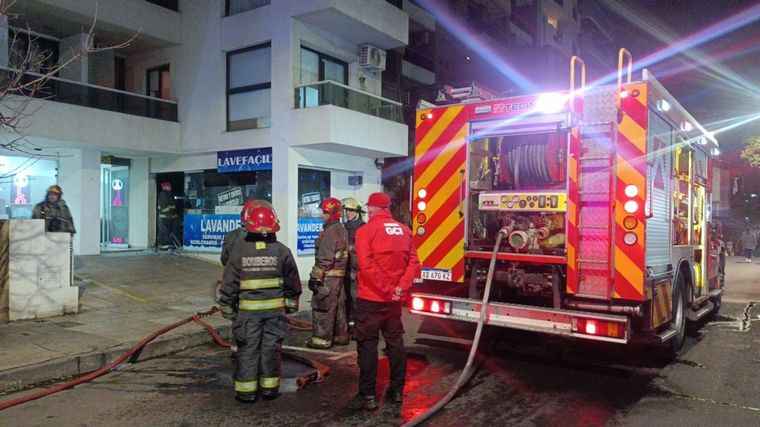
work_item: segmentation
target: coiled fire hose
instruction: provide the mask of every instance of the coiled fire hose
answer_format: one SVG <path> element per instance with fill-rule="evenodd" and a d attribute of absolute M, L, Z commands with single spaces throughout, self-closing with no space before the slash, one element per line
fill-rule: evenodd
<path fill-rule="evenodd" d="M 501 245 L 501 240 L 507 231 L 504 229 L 500 229 L 497 235 L 490 263 L 483 295 L 478 323 L 466 364 L 456 382 L 445 396 L 425 412 L 404 424 L 403 427 L 412 427 L 418 425 L 443 408 L 450 402 L 462 386 L 468 382 L 473 372 L 473 364 L 486 318 L 487 305 L 490 295 L 490 291 L 498 252 Z"/>
<path fill-rule="evenodd" d="M 208 311 L 200 312 L 159 329 L 141 340 L 122 355 L 104 367 L 78 378 L 34 393 L 0 403 L 0 411 L 65 390 L 95 379 L 109 372 L 128 359 L 132 362 L 136 362 L 144 347 L 159 336 L 187 323 L 194 322 L 204 328 L 213 338 L 216 344 L 229 349 L 232 345 L 225 341 L 212 326 L 200 319 L 221 311 L 216 305 Z M 297 379 L 298 388 L 301 388 L 310 382 L 320 381 L 330 373 L 330 367 L 290 353 L 283 352 L 283 357 L 287 357 L 315 368 L 316 372 Z M 311 330 L 311 323 L 286 316 L 289 328 L 302 331 Z"/>

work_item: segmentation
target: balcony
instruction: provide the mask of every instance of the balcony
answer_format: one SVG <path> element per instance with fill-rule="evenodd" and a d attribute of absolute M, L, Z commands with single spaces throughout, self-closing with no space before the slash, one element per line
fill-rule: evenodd
<path fill-rule="evenodd" d="M 408 45 L 408 34 L 409 16 L 403 11 L 384 1 L 362 0 L 310 0 L 312 1 L 295 2 L 291 15 L 298 20 L 310 26 L 354 43 L 370 43 L 385 50 Z"/>
<path fill-rule="evenodd" d="M 173 101 L 150 97 L 138 94 L 54 77 L 50 77 L 38 91 L 26 95 L 50 101 L 69 104 L 156 119 L 177 122 L 177 103 Z M 0 66 L 0 91 L 20 71 Z M 22 79 L 22 83 L 30 82 L 40 77 L 38 73 L 26 73 Z"/>
<path fill-rule="evenodd" d="M 289 139 L 292 145 L 338 153 L 369 157 L 383 157 L 404 156 L 408 154 L 408 127 L 402 123 L 402 104 L 334 82 L 320 82 L 301 86 L 295 88 L 295 109 L 292 113 L 290 121 L 300 125 L 296 127 L 291 126 Z"/>
<path fill-rule="evenodd" d="M 323 81 L 317 83 L 302 85 L 295 88 L 295 108 L 311 108 L 326 105 L 333 105 L 392 121 L 403 122 L 402 107 L 400 103 L 387 99 L 332 81 Z"/>

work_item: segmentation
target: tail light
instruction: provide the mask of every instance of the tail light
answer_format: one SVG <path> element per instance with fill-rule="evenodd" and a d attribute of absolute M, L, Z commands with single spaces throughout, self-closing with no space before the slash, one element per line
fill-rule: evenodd
<path fill-rule="evenodd" d="M 438 314 L 451 314 L 451 302 L 432 299 L 423 298 L 419 297 L 413 297 L 411 305 L 412 310 L 422 312 L 428 312 Z"/>
<path fill-rule="evenodd" d="M 573 330 L 579 333 L 589 335 L 616 338 L 625 338 L 626 330 L 625 324 L 621 323 L 595 319 L 576 318 L 578 319 L 574 319 L 574 325 Z"/>

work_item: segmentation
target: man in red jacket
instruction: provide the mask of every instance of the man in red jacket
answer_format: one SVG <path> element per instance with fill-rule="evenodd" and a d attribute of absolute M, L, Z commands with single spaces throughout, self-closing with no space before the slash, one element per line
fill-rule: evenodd
<path fill-rule="evenodd" d="M 385 398 L 395 403 L 402 403 L 406 371 L 406 353 L 403 341 L 403 327 L 401 319 L 401 310 L 405 292 L 411 287 L 413 279 L 418 274 L 420 266 L 416 250 L 413 244 L 411 230 L 393 219 L 389 211 L 390 199 L 386 193 L 372 193 L 367 203 L 369 222 L 356 231 L 356 250 L 359 267 L 358 276 L 358 298 L 354 315 L 360 377 L 359 394 L 347 404 L 350 409 L 374 410 L 378 408 L 375 398 L 375 386 L 377 370 L 379 332 L 382 331 L 391 367 L 390 383 Z"/>

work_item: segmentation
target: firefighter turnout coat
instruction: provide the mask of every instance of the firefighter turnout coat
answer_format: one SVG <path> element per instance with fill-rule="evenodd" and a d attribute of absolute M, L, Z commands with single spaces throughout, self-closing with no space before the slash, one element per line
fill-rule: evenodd
<path fill-rule="evenodd" d="M 63 199 L 60 199 L 56 202 L 50 202 L 46 200 L 35 205 L 32 215 L 32 219 L 45 219 L 45 230 L 49 232 L 63 232 L 76 233 L 72 216 L 68 207 Z"/>
<path fill-rule="evenodd" d="M 311 344 L 320 347 L 330 347 L 333 343 L 333 337 L 341 341 L 348 342 L 348 327 L 345 309 L 345 299 L 344 280 L 348 263 L 348 236 L 345 227 L 338 221 L 332 221 L 325 224 L 322 232 L 316 242 L 315 263 L 310 274 L 311 278 L 322 282 L 322 286 L 314 293 L 312 298 L 313 320 L 314 330 Z"/>
<path fill-rule="evenodd" d="M 281 356 L 280 351 L 286 328 L 284 316 L 286 306 L 295 308 L 297 299 L 301 292 L 301 285 L 296 263 L 290 249 L 276 240 L 275 234 L 266 235 L 250 233 L 235 244 L 225 267 L 219 295 L 219 303 L 232 308 L 237 313 L 232 326 L 232 332 L 238 346 L 235 363 L 235 392 L 242 395 L 267 392 L 275 394 L 279 386 Z"/>

